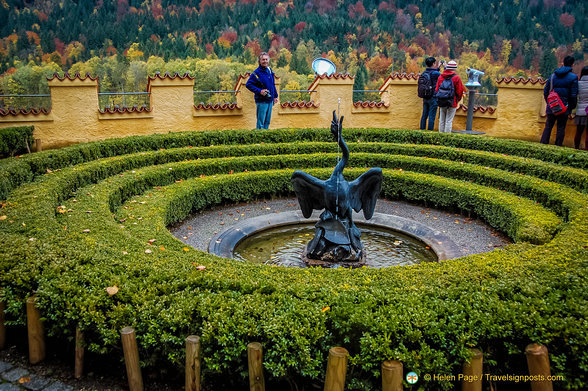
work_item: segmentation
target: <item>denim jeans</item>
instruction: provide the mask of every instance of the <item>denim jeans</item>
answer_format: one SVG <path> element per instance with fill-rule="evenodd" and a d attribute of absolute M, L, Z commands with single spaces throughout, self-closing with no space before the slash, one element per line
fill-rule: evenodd
<path fill-rule="evenodd" d="M 270 124 L 272 110 L 273 106 L 273 102 L 256 102 L 257 110 L 257 126 L 256 124 L 257 129 L 268 129 Z"/>
<path fill-rule="evenodd" d="M 428 130 L 433 130 L 434 126 L 437 109 L 437 102 L 436 98 L 432 98 L 428 99 L 423 99 L 423 110 L 421 119 L 420 124 L 420 129 L 422 130 L 426 129 L 427 117 L 429 121 Z"/>
<path fill-rule="evenodd" d="M 555 123 L 557 123 L 557 129 L 556 134 L 555 145 L 562 146 L 565 136 L 565 131 L 568 117 L 567 113 L 559 115 L 547 114 L 545 126 L 540 142 L 544 144 L 549 144 L 550 139 L 552 130 Z"/>

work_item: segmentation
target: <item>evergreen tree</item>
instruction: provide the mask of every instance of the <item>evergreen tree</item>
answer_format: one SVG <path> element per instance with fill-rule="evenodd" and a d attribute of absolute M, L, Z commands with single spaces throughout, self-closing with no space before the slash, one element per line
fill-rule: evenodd
<path fill-rule="evenodd" d="M 355 77 L 353 88 L 354 92 L 353 93 L 353 101 L 363 101 L 365 98 L 365 94 L 364 90 L 368 80 L 368 73 L 364 62 L 361 62 L 358 69 L 357 73 Z"/>
<path fill-rule="evenodd" d="M 549 78 L 552 72 L 556 69 L 557 65 L 557 59 L 553 50 L 546 50 L 543 55 L 540 65 L 539 72 L 541 76 L 545 79 Z"/>

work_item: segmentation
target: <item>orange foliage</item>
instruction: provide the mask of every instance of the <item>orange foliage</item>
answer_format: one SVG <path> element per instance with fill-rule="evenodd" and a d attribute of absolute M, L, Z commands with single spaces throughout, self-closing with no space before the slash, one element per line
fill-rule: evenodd
<path fill-rule="evenodd" d="M 27 38 L 29 42 L 33 43 L 35 45 L 39 45 L 40 43 L 40 37 L 34 32 L 30 31 L 26 31 Z"/>
<path fill-rule="evenodd" d="M 106 53 L 108 56 L 112 56 L 117 54 L 117 50 L 114 46 L 110 46 L 106 49 Z"/>
<path fill-rule="evenodd" d="M 163 9 L 161 5 L 161 0 L 153 0 L 151 9 L 154 19 L 163 19 Z"/>
<path fill-rule="evenodd" d="M 221 46 L 225 48 L 230 48 L 235 41 L 236 41 L 238 36 L 236 32 L 232 30 L 226 30 L 222 32 L 221 37 L 218 38 L 217 43 Z"/>
<path fill-rule="evenodd" d="M 249 41 L 245 46 L 245 50 L 247 50 L 251 51 L 251 52 L 254 57 L 258 57 L 261 54 L 262 50 L 258 40 L 256 38 L 255 40 Z"/>
<path fill-rule="evenodd" d="M 306 27 L 306 22 L 303 21 L 298 23 L 294 26 L 295 31 L 300 32 Z"/>
<path fill-rule="evenodd" d="M 366 65 L 368 69 L 371 74 L 373 79 L 386 78 L 388 75 L 388 69 L 392 63 L 392 59 L 381 55 L 379 55 L 372 58 L 368 61 Z"/>
<path fill-rule="evenodd" d="M 275 13 L 277 16 L 281 16 L 288 17 L 288 4 L 286 3 L 279 2 L 275 7 Z"/>
<path fill-rule="evenodd" d="M 290 50 L 290 44 L 287 38 L 283 37 L 278 34 L 274 34 L 271 41 L 271 47 L 275 49 L 276 49 L 276 53 L 279 49 L 283 48 L 286 48 Z"/>
<path fill-rule="evenodd" d="M 41 11 L 39 11 L 37 15 L 39 20 L 39 21 L 43 22 L 48 20 L 48 15 Z"/>

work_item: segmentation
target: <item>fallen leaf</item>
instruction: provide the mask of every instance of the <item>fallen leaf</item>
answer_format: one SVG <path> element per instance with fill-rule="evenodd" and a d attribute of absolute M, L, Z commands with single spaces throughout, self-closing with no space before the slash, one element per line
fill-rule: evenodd
<path fill-rule="evenodd" d="M 188 252 L 189 250 L 189 248 L 188 247 L 184 247 L 183 250 L 183 251 Z"/>
<path fill-rule="evenodd" d="M 151 239 L 149 240 L 148 241 L 148 242 L 150 245 L 154 243 L 156 240 L 157 239 Z"/>
<path fill-rule="evenodd" d="M 152 253 L 152 251 L 148 249 L 144 251 L 146 252 L 144 253 L 148 254 Z"/>
<path fill-rule="evenodd" d="M 160 250 L 163 250 L 161 251 L 165 250 L 165 247 L 164 246 L 160 246 Z"/>
<path fill-rule="evenodd" d="M 90 231 L 90 229 L 85 229 L 81 232 L 85 233 L 89 233 Z"/>
<path fill-rule="evenodd" d="M 122 251 L 123 256 L 124 255 L 128 255 L 128 252 L 126 251 Z"/>
<path fill-rule="evenodd" d="M 31 381 L 31 377 L 29 376 L 25 376 L 21 377 L 18 381 L 19 384 L 27 383 Z"/>
<path fill-rule="evenodd" d="M 116 286 L 111 286 L 106 288 L 107 293 L 111 296 L 115 295 L 119 290 L 120 289 Z"/>
<path fill-rule="evenodd" d="M 327 307 L 323 307 L 322 310 L 323 313 L 329 310 L 330 310 L 330 306 L 325 306 Z"/>
<path fill-rule="evenodd" d="M 198 270 L 206 270 L 206 267 L 202 265 L 198 266 L 195 268 Z"/>
<path fill-rule="evenodd" d="M 1 216 L 0 215 L 0 220 L 6 220 L 7 218 L 7 216 L 5 215 Z"/>

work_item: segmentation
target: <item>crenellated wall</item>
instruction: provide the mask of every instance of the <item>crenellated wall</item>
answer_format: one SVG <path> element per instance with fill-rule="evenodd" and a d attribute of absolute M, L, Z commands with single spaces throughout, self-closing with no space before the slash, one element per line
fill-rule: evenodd
<path fill-rule="evenodd" d="M 252 94 L 244 86 L 250 74 L 240 76 L 235 86 L 236 104 L 194 105 L 193 92 L 194 81 L 192 77 L 166 74 L 149 78 L 147 90 L 150 94 L 150 108 L 138 107 L 98 110 L 98 79 L 76 76 L 55 77 L 49 80 L 52 103 L 51 111 L 0 111 L 0 127 L 35 125 L 34 138 L 40 139 L 43 148 L 54 148 L 71 144 L 124 136 L 187 131 L 254 128 L 256 108 Z M 422 100 L 417 97 L 416 90 L 418 75 L 395 74 L 388 77 L 380 88 L 381 102 L 352 102 L 354 77 L 347 74 L 336 74 L 331 76 L 317 76 L 309 88 L 311 101 L 297 102 L 281 102 L 273 108 L 271 128 L 303 127 L 329 127 L 333 111 L 338 109 L 345 118 L 344 128 L 374 127 L 418 129 L 422 108 Z M 539 141 L 545 122 L 545 105 L 542 94 L 544 81 L 504 78 L 498 81 L 498 108 L 477 108 L 474 113 L 473 128 L 491 136 Z M 461 104 L 454 121 L 454 129 L 465 129 L 467 108 Z M 572 146 L 575 127 L 569 120 L 564 145 Z M 280 91 L 280 79 L 276 80 L 276 88 Z M 555 128 L 552 135 L 552 144 L 555 137 Z"/>

